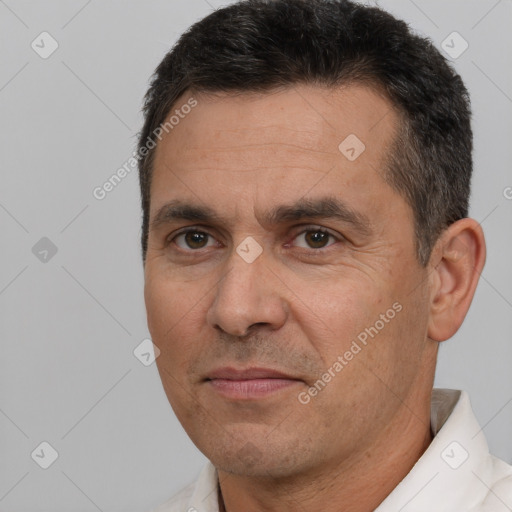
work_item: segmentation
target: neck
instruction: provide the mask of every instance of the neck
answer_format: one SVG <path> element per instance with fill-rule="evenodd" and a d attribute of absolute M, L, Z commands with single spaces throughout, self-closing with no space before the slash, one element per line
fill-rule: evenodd
<path fill-rule="evenodd" d="M 369 512 L 374 510 L 393 490 L 408 473 L 430 444 L 432 437 L 430 426 L 430 400 L 426 399 L 421 409 L 417 406 L 405 405 L 399 410 L 392 424 L 388 425 L 365 451 L 354 454 L 350 457 L 330 464 L 324 463 L 304 473 L 283 479 L 267 478 L 257 478 L 231 474 L 218 470 L 221 491 L 219 494 L 220 512 L 230 512 L 242 510 L 246 512 L 290 512 L 299 510 L 322 510 L 326 512 L 339 512 L 341 504 L 344 512 Z"/>

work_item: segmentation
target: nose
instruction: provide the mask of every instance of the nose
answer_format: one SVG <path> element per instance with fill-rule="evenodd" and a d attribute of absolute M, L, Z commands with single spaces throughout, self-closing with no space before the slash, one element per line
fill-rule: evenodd
<path fill-rule="evenodd" d="M 235 336 L 244 336 L 253 325 L 263 325 L 272 330 L 277 330 L 285 323 L 287 316 L 287 309 L 285 300 L 280 291 L 285 287 L 281 282 L 275 272 L 266 267 L 265 251 L 255 260 L 249 264 L 237 252 L 233 251 L 223 276 L 218 284 L 214 299 L 207 313 L 207 321 L 209 325 Z"/>

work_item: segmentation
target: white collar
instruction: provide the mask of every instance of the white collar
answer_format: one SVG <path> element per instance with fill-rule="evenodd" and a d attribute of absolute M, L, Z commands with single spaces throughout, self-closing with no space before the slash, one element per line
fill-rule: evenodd
<path fill-rule="evenodd" d="M 438 512 L 469 511 L 483 502 L 489 490 L 482 482 L 489 482 L 492 475 L 492 465 L 485 437 L 473 413 L 467 393 L 463 391 L 443 389 L 434 389 L 432 393 L 431 412 L 431 428 L 435 436 L 427 449 L 406 476 L 374 512 Z"/>

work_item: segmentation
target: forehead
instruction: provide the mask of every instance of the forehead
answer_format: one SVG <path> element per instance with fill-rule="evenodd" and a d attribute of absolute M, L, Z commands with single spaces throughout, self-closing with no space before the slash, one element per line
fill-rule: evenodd
<path fill-rule="evenodd" d="M 165 142 L 156 148 L 156 161 L 165 145 L 165 152 L 176 157 L 172 167 L 180 166 L 180 158 L 186 157 L 188 161 L 204 158 L 206 151 L 211 159 L 218 154 L 222 156 L 223 150 L 234 151 L 236 145 L 244 147 L 247 155 L 251 153 L 250 143 L 257 145 L 290 144 L 289 151 L 283 146 L 273 156 L 287 158 L 294 153 L 301 158 L 307 157 L 307 152 L 327 152 L 337 158 L 341 156 L 336 142 L 340 143 L 350 135 L 354 135 L 364 142 L 369 154 L 383 153 L 398 123 L 398 116 L 390 102 L 374 88 L 358 85 L 346 85 L 338 88 L 302 84 L 264 93 L 251 92 L 234 94 L 226 93 L 194 94 L 186 91 L 176 103 L 170 115 L 178 110 L 193 96 L 198 105 L 164 136 Z M 254 147 L 253 151 L 258 152 L 260 147 Z"/>
<path fill-rule="evenodd" d="M 320 193 L 346 190 L 352 196 L 363 195 L 378 184 L 383 191 L 386 185 L 382 177 L 382 171 L 398 122 L 398 116 L 390 102 L 372 88 L 356 85 L 333 88 L 307 85 L 296 86 L 266 93 L 218 94 L 194 94 L 188 91 L 176 102 L 170 116 L 192 97 L 197 101 L 197 105 L 185 115 L 181 114 L 179 122 L 159 142 L 155 153 L 151 191 L 151 218 L 168 199 L 187 197 L 197 203 L 212 202 L 225 209 L 229 208 L 227 197 L 243 198 L 255 202 L 268 202 L 274 199 L 286 204 L 293 195 L 297 200 L 313 188 Z M 221 188 L 224 195 L 217 194 Z"/>

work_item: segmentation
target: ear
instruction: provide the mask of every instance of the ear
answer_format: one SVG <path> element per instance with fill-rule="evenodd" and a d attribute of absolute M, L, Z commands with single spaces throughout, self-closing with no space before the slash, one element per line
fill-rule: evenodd
<path fill-rule="evenodd" d="M 436 341 L 443 341 L 451 337 L 457 332 L 465 317 L 472 301 L 477 284 L 485 262 L 486 254 L 485 241 L 482 228 L 476 220 L 469 218 L 464 218 L 450 225 L 442 234 L 435 245 L 430 260 L 430 316 L 428 326 L 428 337 Z"/>

